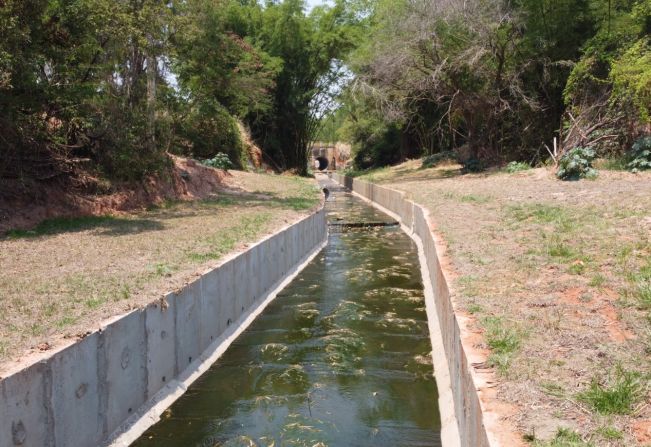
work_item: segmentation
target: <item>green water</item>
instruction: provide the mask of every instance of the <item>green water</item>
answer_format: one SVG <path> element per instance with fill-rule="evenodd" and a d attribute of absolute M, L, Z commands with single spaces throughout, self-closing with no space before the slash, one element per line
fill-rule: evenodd
<path fill-rule="evenodd" d="M 415 245 L 400 229 L 379 227 L 371 229 L 332 230 L 326 247 L 233 344 L 219 360 L 134 445 L 163 447 L 172 446 L 440 446 L 440 420 L 437 403 L 437 389 L 433 376 L 421 278 Z M 330 222 L 386 221 L 390 219 L 341 191 L 334 191 L 328 205 Z"/>

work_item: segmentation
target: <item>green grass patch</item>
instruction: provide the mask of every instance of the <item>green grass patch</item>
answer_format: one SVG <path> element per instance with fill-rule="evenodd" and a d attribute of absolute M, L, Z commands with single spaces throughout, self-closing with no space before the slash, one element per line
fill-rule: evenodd
<path fill-rule="evenodd" d="M 55 323 L 58 328 L 64 328 L 68 326 L 70 326 L 76 323 L 77 319 L 77 318 L 70 316 L 65 316 L 59 320 Z"/>
<path fill-rule="evenodd" d="M 459 277 L 457 281 L 458 286 L 460 286 L 465 296 L 469 297 L 473 297 L 477 296 L 480 292 L 479 282 L 479 278 L 475 276 L 471 275 L 464 275 Z"/>
<path fill-rule="evenodd" d="M 559 236 L 554 234 L 546 240 L 545 245 L 545 250 L 548 256 L 555 258 L 561 258 L 567 260 L 567 259 L 576 258 L 577 254 L 568 243 Z"/>
<path fill-rule="evenodd" d="M 179 268 L 165 263 L 157 263 L 149 267 L 154 275 L 160 277 L 169 276 Z"/>
<path fill-rule="evenodd" d="M 496 368 L 502 376 L 507 373 L 514 353 L 520 348 L 522 335 L 521 332 L 506 323 L 502 317 L 485 317 L 482 321 L 485 331 L 484 336 L 487 343 L 492 352 L 488 360 L 490 365 Z"/>
<path fill-rule="evenodd" d="M 471 195 L 464 195 L 460 197 L 460 201 L 464 203 L 476 203 L 480 204 L 487 203 L 491 200 L 490 197 L 481 195 L 475 195 L 469 194 Z"/>
<path fill-rule="evenodd" d="M 378 179 L 378 177 L 383 177 L 390 173 L 390 166 L 374 168 L 364 170 L 360 170 L 350 169 L 344 171 L 344 175 L 351 177 L 359 177 L 365 181 L 372 182 Z"/>
<path fill-rule="evenodd" d="M 5 234 L 9 239 L 30 238 L 65 233 L 84 231 L 97 229 L 101 229 L 104 234 L 117 236 L 123 234 L 138 233 L 162 229 L 163 225 L 155 220 L 109 216 L 86 216 L 74 218 L 59 218 L 47 219 L 31 230 L 11 230 Z"/>
<path fill-rule="evenodd" d="M 558 429 L 553 439 L 547 441 L 543 441 L 532 439 L 534 447 L 591 447 L 595 444 L 583 440 L 580 434 L 571 429 L 562 427 Z"/>
<path fill-rule="evenodd" d="M 611 426 L 604 426 L 597 428 L 596 433 L 604 439 L 611 441 L 620 440 L 624 438 L 624 436 L 622 432 L 616 428 Z"/>
<path fill-rule="evenodd" d="M 269 213 L 261 213 L 251 217 L 245 217 L 235 226 L 222 231 L 215 235 L 202 241 L 206 247 L 199 251 L 191 251 L 187 256 L 191 261 L 201 263 L 210 260 L 217 260 L 230 251 L 233 250 L 238 242 L 242 242 L 249 241 L 258 236 L 270 220 L 271 216 Z"/>
<path fill-rule="evenodd" d="M 589 286 L 597 288 L 601 288 L 605 283 L 607 279 L 605 276 L 600 273 L 596 273 L 590 280 L 588 284 Z"/>
<path fill-rule="evenodd" d="M 561 398 L 565 396 L 565 391 L 563 387 L 559 384 L 554 382 L 542 382 L 540 386 L 546 394 L 556 397 Z"/>
<path fill-rule="evenodd" d="M 627 161 L 625 157 L 614 157 L 610 158 L 598 159 L 593 162 L 595 169 L 601 170 L 620 171 L 624 171 L 628 170 L 627 165 Z"/>
<path fill-rule="evenodd" d="M 474 315 L 475 314 L 477 314 L 483 312 L 484 309 L 483 308 L 481 305 L 475 304 L 474 303 L 467 306 L 467 312 Z"/>
<path fill-rule="evenodd" d="M 577 399 L 590 405 L 592 409 L 603 415 L 618 414 L 629 414 L 632 410 L 634 405 L 640 401 L 644 396 L 646 392 L 645 382 L 643 382 L 641 374 L 633 371 L 627 371 L 618 365 L 604 382 L 594 377 L 588 389 L 578 394 Z"/>
<path fill-rule="evenodd" d="M 644 310 L 651 310 L 651 281 L 640 281 L 635 284 L 635 296 L 637 300 L 639 307 Z"/>
<path fill-rule="evenodd" d="M 510 173 L 515 173 L 524 171 L 532 169 L 531 168 L 531 167 L 528 163 L 522 162 L 513 161 L 509 163 L 508 163 L 504 169 L 505 172 Z"/>
<path fill-rule="evenodd" d="M 511 217 L 518 221 L 531 221 L 542 224 L 549 223 L 554 223 L 564 227 L 570 225 L 572 220 L 568 212 L 564 208 L 557 206 L 553 206 L 540 203 L 535 204 L 528 204 L 512 206 L 508 208 L 509 213 Z"/>
<path fill-rule="evenodd" d="M 45 220 L 31 230 L 11 230 L 6 234 L 10 238 L 24 238 L 35 237 L 65 232 L 80 231 L 95 228 L 99 226 L 113 225 L 123 223 L 126 219 L 110 216 L 86 216 L 75 218 L 55 218 Z"/>

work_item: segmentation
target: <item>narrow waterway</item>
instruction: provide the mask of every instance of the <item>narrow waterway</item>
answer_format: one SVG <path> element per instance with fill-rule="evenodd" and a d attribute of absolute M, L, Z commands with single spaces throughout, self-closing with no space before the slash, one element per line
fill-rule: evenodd
<path fill-rule="evenodd" d="M 415 244 L 396 226 L 351 227 L 346 224 L 391 222 L 390 218 L 341 190 L 334 188 L 327 203 L 331 228 L 328 245 L 231 346 L 218 362 L 189 388 L 187 393 L 165 412 L 161 421 L 149 429 L 134 445 L 163 447 L 264 446 L 440 446 L 440 425 L 437 390 L 433 375 L 422 283 Z"/>

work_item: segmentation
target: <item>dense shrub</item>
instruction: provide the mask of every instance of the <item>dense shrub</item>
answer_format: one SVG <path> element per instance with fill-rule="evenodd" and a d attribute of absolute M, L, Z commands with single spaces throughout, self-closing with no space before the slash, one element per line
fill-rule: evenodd
<path fill-rule="evenodd" d="M 354 157 L 354 166 L 358 169 L 364 170 L 369 168 L 386 166 L 401 161 L 401 134 L 400 129 L 396 126 L 390 126 L 372 134 L 368 135 L 363 132 L 356 136 L 356 140 L 353 147 Z"/>
<path fill-rule="evenodd" d="M 633 172 L 637 172 L 643 170 L 651 169 L 651 134 L 638 139 L 632 146 L 630 157 L 631 161 L 627 164 L 627 168 Z"/>
<path fill-rule="evenodd" d="M 465 173 L 476 173 L 481 172 L 485 169 L 485 165 L 480 159 L 476 158 L 470 158 L 464 162 L 463 161 L 463 166 L 462 171 Z"/>
<path fill-rule="evenodd" d="M 559 161 L 559 165 L 556 174 L 559 179 L 564 180 L 577 180 L 583 178 L 593 178 L 597 175 L 597 171 L 592 167 L 592 163 L 595 158 L 596 154 L 592 148 L 577 147 L 570 150 L 563 155 Z"/>
<path fill-rule="evenodd" d="M 202 104 L 192 111 L 181 124 L 181 132 L 184 138 L 190 143 L 190 147 L 186 151 L 192 156 L 202 159 L 211 159 L 220 153 L 224 153 L 238 168 L 242 168 L 241 163 L 244 147 L 236 121 L 224 108 L 217 104 Z"/>

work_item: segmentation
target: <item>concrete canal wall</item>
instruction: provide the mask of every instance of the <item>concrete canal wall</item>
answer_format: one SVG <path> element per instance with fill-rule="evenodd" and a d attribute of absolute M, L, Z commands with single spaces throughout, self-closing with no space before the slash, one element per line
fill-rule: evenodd
<path fill-rule="evenodd" d="M 127 445 L 158 419 L 159 415 L 184 392 L 188 385 L 202 374 L 280 291 L 318 252 L 327 241 L 327 227 L 325 211 L 321 210 L 263 240 L 206 272 L 183 288 L 142 309 L 135 310 L 103 324 L 99 330 L 0 381 L 0 447 L 22 446 L 35 447 L 83 447 L 103 445 Z"/>
<path fill-rule="evenodd" d="M 432 339 L 434 368 L 440 396 L 439 402 L 443 427 L 442 438 L 444 445 L 482 447 L 502 445 L 500 438 L 499 415 L 487 410 L 481 398 L 484 389 L 490 386 L 490 378 L 485 377 L 473 367 L 473 363 L 482 363 L 483 359 L 475 358 L 462 316 L 456 315 L 445 272 L 442 267 L 428 212 L 425 208 L 405 198 L 404 193 L 341 175 L 333 172 L 330 177 L 401 221 L 404 230 L 419 244 L 425 286 L 427 311 L 430 318 L 430 334 Z M 428 299 L 428 288 L 432 295 Z"/>

